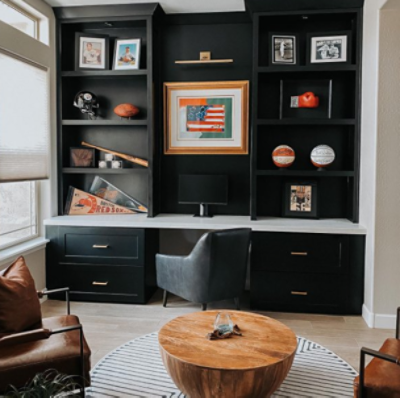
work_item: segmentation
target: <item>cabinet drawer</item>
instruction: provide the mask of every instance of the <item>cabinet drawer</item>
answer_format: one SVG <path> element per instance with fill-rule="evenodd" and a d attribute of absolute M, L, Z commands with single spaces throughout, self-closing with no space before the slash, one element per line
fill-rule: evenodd
<path fill-rule="evenodd" d="M 341 310 L 346 296 L 346 289 L 342 275 L 306 274 L 301 273 L 259 272 L 253 272 L 251 276 L 251 297 L 252 303 L 260 303 L 264 303 L 263 308 L 274 310 L 286 310 L 289 308 L 294 311 L 304 311 L 319 312 L 325 308 Z"/>
<path fill-rule="evenodd" d="M 103 294 L 111 294 L 137 296 L 143 297 L 144 291 L 144 272 L 143 267 L 111 266 L 82 265 L 80 264 L 68 264 L 59 268 L 65 272 L 63 280 L 66 286 L 68 286 L 72 292 L 83 292 Z"/>
<path fill-rule="evenodd" d="M 59 233 L 59 241 L 61 245 L 60 260 L 61 263 L 87 263 L 92 264 L 143 265 L 144 257 L 144 230 L 128 229 L 129 230 L 106 228 L 75 228 L 60 228 Z"/>
<path fill-rule="evenodd" d="M 296 234 L 268 233 L 254 233 L 252 243 L 252 269 L 257 270 L 264 270 L 286 272 L 339 273 L 346 271 L 348 237 L 339 235 Z"/>

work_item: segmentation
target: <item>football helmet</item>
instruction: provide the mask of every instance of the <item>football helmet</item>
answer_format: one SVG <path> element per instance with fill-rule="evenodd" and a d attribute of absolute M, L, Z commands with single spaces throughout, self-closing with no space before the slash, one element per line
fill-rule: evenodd
<path fill-rule="evenodd" d="M 99 107 L 99 104 L 96 95 L 91 92 L 87 91 L 81 91 L 76 94 L 73 105 L 78 108 L 79 108 L 82 113 L 87 114 L 91 117 L 95 117 L 96 115 L 96 109 L 100 108 Z"/>

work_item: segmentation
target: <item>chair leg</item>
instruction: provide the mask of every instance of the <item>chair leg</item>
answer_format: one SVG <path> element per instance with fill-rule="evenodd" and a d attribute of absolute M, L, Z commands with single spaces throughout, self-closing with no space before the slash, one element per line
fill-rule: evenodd
<path fill-rule="evenodd" d="M 239 297 L 235 297 L 234 300 L 236 308 L 236 310 L 240 310 L 240 299 Z"/>
<path fill-rule="evenodd" d="M 207 309 L 207 303 L 202 303 L 202 311 L 206 311 Z"/>
<path fill-rule="evenodd" d="M 163 292 L 163 307 L 166 307 L 168 298 L 168 292 L 169 291 L 165 290 Z"/>

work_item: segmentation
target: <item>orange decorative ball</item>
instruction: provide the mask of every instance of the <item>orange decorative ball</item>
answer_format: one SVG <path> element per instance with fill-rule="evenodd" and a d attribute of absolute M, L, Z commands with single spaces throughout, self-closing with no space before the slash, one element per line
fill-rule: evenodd
<path fill-rule="evenodd" d="M 290 147 L 286 145 L 280 145 L 274 149 L 272 153 L 272 157 L 274 164 L 278 167 L 283 168 L 291 166 L 294 162 L 295 158 L 295 151 Z"/>
<path fill-rule="evenodd" d="M 132 104 L 126 103 L 122 103 L 124 104 L 120 104 L 114 108 L 114 113 L 119 116 L 125 118 L 129 118 L 135 116 L 139 113 L 139 109 L 135 106 Z"/>

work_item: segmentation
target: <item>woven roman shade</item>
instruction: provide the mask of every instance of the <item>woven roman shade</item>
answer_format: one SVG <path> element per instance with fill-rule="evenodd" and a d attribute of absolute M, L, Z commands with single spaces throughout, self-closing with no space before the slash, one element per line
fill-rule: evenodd
<path fill-rule="evenodd" d="M 46 179 L 49 175 L 49 145 L 50 139 L 49 90 L 48 73 L 47 69 L 17 57 L 6 52 L 0 51 L 0 182 L 9 182 Z"/>

